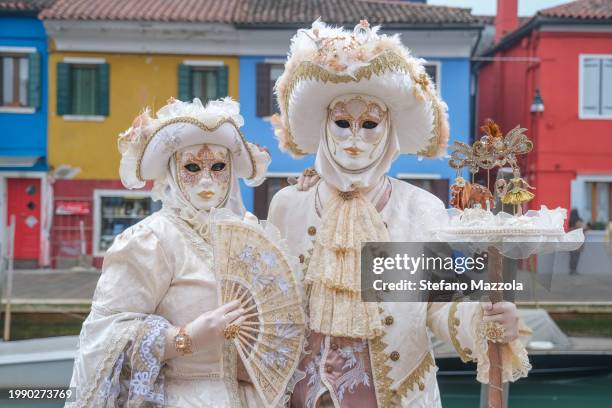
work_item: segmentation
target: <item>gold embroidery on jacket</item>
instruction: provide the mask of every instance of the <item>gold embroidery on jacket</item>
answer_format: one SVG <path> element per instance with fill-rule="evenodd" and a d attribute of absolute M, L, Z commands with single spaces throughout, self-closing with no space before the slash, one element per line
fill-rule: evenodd
<path fill-rule="evenodd" d="M 431 353 L 427 352 L 418 365 L 406 376 L 395 390 L 391 388 L 393 381 L 388 375 L 391 370 L 390 366 L 385 363 L 388 361 L 388 356 L 385 352 L 387 345 L 383 340 L 381 335 L 370 341 L 370 351 L 372 362 L 372 370 L 378 407 L 392 407 L 399 406 L 401 402 L 401 397 L 405 395 L 417 385 L 420 391 L 425 390 L 425 383 L 424 378 L 431 368 L 435 367 L 435 362 Z"/>
<path fill-rule="evenodd" d="M 457 352 L 464 363 L 474 360 L 471 356 L 472 352 L 469 348 L 462 348 L 460 343 L 457 337 L 458 333 L 458 328 L 460 324 L 460 319 L 456 317 L 459 301 L 452 302 L 449 312 L 448 319 L 448 325 L 449 335 L 452 343 Z"/>
<path fill-rule="evenodd" d="M 399 400 L 392 390 L 391 391 L 392 380 L 388 375 L 392 368 L 386 364 L 388 357 L 385 352 L 387 345 L 383 340 L 383 336 L 379 336 L 369 341 L 373 377 L 377 402 L 377 406 L 382 407 L 390 407 L 399 405 Z"/>
<path fill-rule="evenodd" d="M 435 367 L 434 359 L 431 353 L 427 352 L 418 365 L 401 383 L 398 387 L 397 392 L 400 396 L 405 395 L 409 390 L 413 390 L 414 386 L 417 385 L 419 390 L 422 391 L 425 389 L 425 384 L 424 380 L 425 376 L 429 371 L 433 367 Z"/>

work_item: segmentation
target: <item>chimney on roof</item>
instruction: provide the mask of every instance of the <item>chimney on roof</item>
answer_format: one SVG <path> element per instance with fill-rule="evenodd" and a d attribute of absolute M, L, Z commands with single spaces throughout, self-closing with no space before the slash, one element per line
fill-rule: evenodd
<path fill-rule="evenodd" d="M 497 0 L 497 14 L 495 20 L 495 42 L 497 42 L 505 35 L 515 30 L 518 26 L 518 0 Z"/>

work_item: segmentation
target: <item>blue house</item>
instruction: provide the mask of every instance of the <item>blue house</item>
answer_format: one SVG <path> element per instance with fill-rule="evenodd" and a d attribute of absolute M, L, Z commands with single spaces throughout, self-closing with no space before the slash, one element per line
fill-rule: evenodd
<path fill-rule="evenodd" d="M 456 140 L 466 142 L 470 141 L 471 95 L 470 57 L 477 43 L 482 26 L 467 9 L 463 9 L 397 2 L 389 3 L 377 2 L 363 3 L 358 10 L 344 10 L 340 15 L 330 15 L 335 7 L 330 7 L 319 10 L 306 10 L 310 17 L 304 15 L 304 10 L 289 10 L 285 8 L 298 7 L 297 2 L 267 10 L 261 10 L 250 17 L 250 21 L 237 27 L 244 44 L 240 59 L 240 93 L 241 111 L 245 118 L 244 133 L 257 143 L 268 147 L 273 158 L 267 181 L 253 191 L 244 189 L 245 204 L 260 217 L 266 217 L 269 202 L 276 191 L 286 185 L 286 176 L 297 176 L 305 168 L 314 165 L 313 154 L 297 161 L 279 150 L 270 123 L 270 117 L 277 109 L 272 89 L 275 81 L 282 72 L 291 37 L 298 28 L 307 27 L 320 16 L 327 23 L 351 27 L 364 17 L 375 16 L 368 19 L 372 25 L 382 25 L 384 33 L 400 33 L 403 43 L 417 56 L 427 60 L 426 68 L 448 106 L 451 132 L 451 143 Z M 422 159 L 404 154 L 393 165 L 389 174 L 429 190 L 448 203 L 448 190 L 456 175 L 454 170 L 448 167 L 446 159 Z"/>
<path fill-rule="evenodd" d="M 49 206 L 50 185 L 47 179 L 47 40 L 42 22 L 38 20 L 37 14 L 47 2 L 37 1 L 0 2 L 0 223 L 2 232 L 13 218 L 15 222 L 15 237 L 14 254 L 17 265 L 34 266 L 47 263 L 48 245 L 48 225 L 50 221 Z M 7 249 L 5 242 L 0 241 L 3 251 Z"/>

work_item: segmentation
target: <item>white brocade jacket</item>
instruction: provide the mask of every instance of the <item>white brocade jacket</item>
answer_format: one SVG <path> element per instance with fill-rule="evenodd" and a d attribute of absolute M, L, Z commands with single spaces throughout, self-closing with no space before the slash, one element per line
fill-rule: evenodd
<path fill-rule="evenodd" d="M 237 379 L 237 359 L 234 346 L 222 346 L 205 349 L 191 355 L 181 356 L 162 362 L 165 330 L 169 322 L 175 326 L 183 326 L 203 313 L 218 307 L 212 248 L 184 221 L 180 219 L 170 210 L 164 209 L 148 217 L 119 235 L 105 256 L 102 273 L 93 298 L 91 313 L 83 324 L 71 384 L 76 389 L 77 399 L 66 406 L 75 407 L 164 406 L 169 407 L 240 407 L 257 405 L 253 387 L 240 385 Z"/>
<path fill-rule="evenodd" d="M 317 361 L 314 355 L 307 358 L 315 361 L 305 368 L 307 387 L 321 387 L 321 390 L 308 389 L 301 400 L 292 399 L 292 407 L 316 406 L 316 397 L 330 391 L 331 401 L 336 408 L 352 406 L 344 402 L 351 392 L 371 392 L 376 397 L 356 396 L 359 401 L 376 401 L 375 405 L 381 408 L 397 406 L 416 408 L 441 407 L 441 401 L 436 378 L 437 369 L 429 336 L 428 329 L 438 338 L 453 345 L 463 361 L 478 361 L 478 380 L 487 383 L 489 363 L 487 353 L 487 343 L 479 329 L 483 311 L 478 303 L 462 302 L 429 303 L 417 302 L 381 302 L 379 304 L 385 334 L 367 342 L 367 356 L 370 364 L 364 364 L 371 372 L 360 373 L 361 383 L 354 381 L 354 388 L 335 383 L 354 375 L 351 360 L 359 361 L 360 356 L 352 357 L 356 347 L 340 347 L 334 358 L 329 348 L 323 345 L 337 343 L 337 339 L 327 336 L 321 347 L 324 361 Z M 439 216 L 445 213 L 443 203 L 429 192 L 402 181 L 391 178 L 391 196 L 380 212 L 388 230 L 391 241 L 400 242 L 406 241 L 421 242 L 432 241 L 431 230 L 445 221 Z M 303 264 L 307 265 L 321 221 L 315 205 L 316 187 L 300 192 L 293 185 L 281 190 L 273 197 L 268 218 L 281 232 L 289 247 Z M 505 346 L 502 355 L 504 363 L 503 380 L 512 381 L 527 374 L 529 365 L 524 347 L 517 340 Z M 316 333 L 309 338 L 321 343 L 321 333 Z M 351 352 L 351 358 L 340 358 L 347 350 Z M 358 338 L 354 344 L 360 345 Z"/>

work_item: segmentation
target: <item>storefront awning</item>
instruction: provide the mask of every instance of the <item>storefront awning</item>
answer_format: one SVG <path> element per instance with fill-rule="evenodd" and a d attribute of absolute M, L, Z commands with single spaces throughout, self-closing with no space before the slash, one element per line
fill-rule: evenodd
<path fill-rule="evenodd" d="M 24 168 L 33 167 L 43 156 L 0 156 L 0 168 Z"/>

